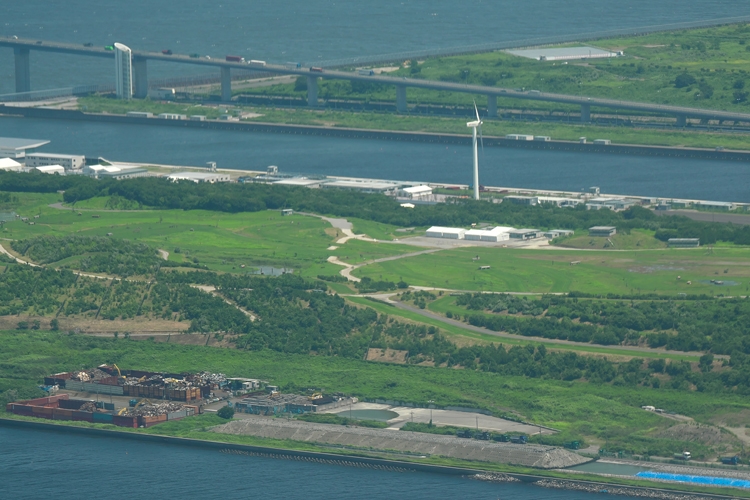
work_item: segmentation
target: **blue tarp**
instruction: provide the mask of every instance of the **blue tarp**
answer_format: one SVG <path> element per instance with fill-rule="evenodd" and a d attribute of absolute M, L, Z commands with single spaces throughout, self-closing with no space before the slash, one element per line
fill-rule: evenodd
<path fill-rule="evenodd" d="M 744 488 L 750 488 L 750 481 L 746 480 L 725 477 L 703 476 L 676 474 L 646 471 L 637 473 L 636 476 L 651 479 L 659 479 L 663 480 L 688 483 L 715 486 L 726 486 Z"/>

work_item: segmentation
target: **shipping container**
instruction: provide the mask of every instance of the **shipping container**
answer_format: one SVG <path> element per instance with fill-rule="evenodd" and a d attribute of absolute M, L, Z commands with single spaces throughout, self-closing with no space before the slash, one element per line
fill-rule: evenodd
<path fill-rule="evenodd" d="M 112 423 L 117 426 L 123 427 L 136 428 L 138 427 L 138 417 L 122 416 L 113 415 L 112 419 Z"/>
<path fill-rule="evenodd" d="M 176 420 L 187 417 L 188 416 L 186 408 L 182 410 L 173 412 L 167 414 L 167 419 L 168 421 L 172 420 Z"/>
<path fill-rule="evenodd" d="M 113 421 L 113 415 L 110 413 L 104 413 L 96 412 L 94 413 L 93 414 L 93 421 L 96 423 L 112 423 Z"/>
<path fill-rule="evenodd" d="M 59 408 L 54 410 L 53 415 L 53 419 L 56 420 L 72 420 L 72 416 L 73 410 L 65 409 L 59 409 Z"/>
<path fill-rule="evenodd" d="M 81 406 L 87 402 L 93 401 L 94 400 L 72 399 L 68 400 L 61 400 L 57 403 L 59 403 L 59 408 L 74 410 L 78 410 Z"/>
<path fill-rule="evenodd" d="M 77 411 L 72 411 L 72 420 L 76 421 L 80 421 L 93 422 L 93 413 L 89 412 Z"/>

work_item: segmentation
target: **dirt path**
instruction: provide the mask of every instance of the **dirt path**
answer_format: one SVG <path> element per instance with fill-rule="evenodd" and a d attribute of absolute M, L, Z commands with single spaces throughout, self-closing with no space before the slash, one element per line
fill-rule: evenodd
<path fill-rule="evenodd" d="M 429 249 L 395 256 L 391 256 L 367 261 L 354 265 L 342 261 L 336 256 L 330 256 L 327 261 L 334 264 L 343 266 L 346 268 L 339 272 L 340 275 L 346 277 L 349 281 L 360 282 L 361 279 L 351 274 L 354 270 L 371 264 L 395 260 L 408 257 L 411 257 L 423 254 L 438 252 L 443 249 Z"/>
<path fill-rule="evenodd" d="M 168 260 L 169 254 L 169 252 L 165 250 L 161 249 L 158 249 L 158 251 L 161 255 L 164 261 Z"/>
<path fill-rule="evenodd" d="M 26 261 L 23 260 L 13 255 L 7 250 L 4 247 L 2 243 L 0 243 L 0 253 L 4 254 L 9 257 L 13 259 L 17 262 L 21 264 L 24 264 L 29 265 L 33 267 L 39 267 L 39 265 Z"/>
<path fill-rule="evenodd" d="M 191 284 L 190 286 L 194 288 L 199 289 L 204 292 L 208 293 L 216 297 L 221 299 L 230 306 L 234 307 L 249 317 L 251 321 L 255 321 L 259 318 L 252 313 L 243 308 L 234 302 L 228 299 L 217 292 L 215 286 L 205 285 L 201 285 Z"/>
<path fill-rule="evenodd" d="M 396 292 L 386 294 L 371 295 L 392 305 L 399 309 L 415 313 L 425 317 L 467 330 L 500 338 L 504 338 L 529 342 L 541 342 L 549 344 L 558 344 L 562 346 L 569 346 L 608 349 L 622 351 L 622 355 L 637 356 L 641 353 L 650 353 L 700 357 L 704 352 L 688 352 L 668 350 L 660 350 L 634 346 L 625 346 L 615 345 L 607 346 L 595 344 L 537 337 L 530 337 L 495 331 L 447 318 L 431 311 L 408 305 L 391 298 Z M 716 358 L 728 358 L 728 356 L 717 355 Z"/>

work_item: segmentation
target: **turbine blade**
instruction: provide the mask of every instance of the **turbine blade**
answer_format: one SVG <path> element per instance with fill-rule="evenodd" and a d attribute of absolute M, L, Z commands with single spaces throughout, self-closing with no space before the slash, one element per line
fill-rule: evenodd
<path fill-rule="evenodd" d="M 478 111 L 475 100 L 474 102 L 475 112 L 477 120 L 477 122 L 481 122 Z"/>

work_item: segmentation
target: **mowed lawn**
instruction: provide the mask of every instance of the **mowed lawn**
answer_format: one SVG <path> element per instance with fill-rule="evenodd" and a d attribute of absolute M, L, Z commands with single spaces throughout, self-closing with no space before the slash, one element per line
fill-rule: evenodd
<path fill-rule="evenodd" d="M 369 265 L 354 271 L 355 276 L 397 281 L 401 278 L 412 285 L 429 286 L 461 290 L 546 293 L 575 291 L 622 294 L 641 293 L 697 293 L 735 295 L 746 295 L 750 281 L 750 249 L 721 247 L 712 249 L 623 251 L 550 250 L 527 250 L 504 248 L 466 248 L 421 255 Z M 728 285 L 720 286 L 712 284 L 711 280 L 722 280 Z M 486 270 L 481 270 L 479 266 L 491 266 Z"/>
<path fill-rule="evenodd" d="M 338 274 L 342 267 L 326 262 L 329 256 L 336 255 L 346 262 L 356 263 L 415 251 L 420 249 L 408 246 L 352 240 L 340 245 L 336 244 L 336 234 L 329 223 L 319 218 L 299 215 L 281 216 L 279 211 L 269 211 L 233 214 L 200 210 L 131 210 L 117 211 L 92 208 L 105 206 L 101 199 L 88 200 L 86 207 L 67 208 L 63 210 L 48 206 L 61 200 L 59 195 L 17 193 L 19 200 L 7 208 L 24 217 L 39 216 L 34 225 L 26 224 L 17 219 L 6 224 L 2 232 L 3 238 L 19 240 L 44 235 L 64 236 L 72 234 L 91 236 L 105 236 L 111 233 L 112 238 L 140 241 L 169 252 L 169 261 L 178 262 L 196 262 L 207 265 L 211 270 L 240 272 L 259 266 L 289 267 L 307 276 Z M 337 250 L 327 250 L 333 245 L 337 246 Z"/>

